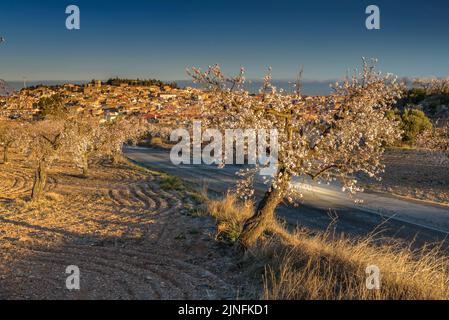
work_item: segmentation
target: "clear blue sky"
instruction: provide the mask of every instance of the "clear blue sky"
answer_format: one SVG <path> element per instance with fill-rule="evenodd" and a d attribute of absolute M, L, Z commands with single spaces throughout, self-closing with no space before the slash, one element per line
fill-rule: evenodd
<path fill-rule="evenodd" d="M 0 1 L 0 34 L 8 40 L 0 46 L 0 78 L 19 81 L 24 75 L 30 80 L 86 80 L 94 78 L 104 79 L 111 76 L 152 77 L 167 80 L 186 79 L 185 70 L 187 66 L 205 66 L 218 62 L 228 71 L 236 72 L 241 65 L 248 68 L 248 78 L 260 78 L 268 65 L 272 65 L 276 79 L 292 79 L 301 64 L 305 69 L 305 78 L 317 80 L 334 79 L 344 75 L 346 69 L 358 65 L 362 56 L 380 58 L 380 69 L 403 76 L 449 76 L 449 0 L 410 1 L 388 0 L 295 1 L 211 0 L 110 1 L 102 0 L 77 1 L 33 0 Z M 365 27 L 365 7 L 370 4 L 377 4 L 381 10 L 381 31 L 368 31 Z M 79 5 L 81 12 L 81 31 L 70 31 L 65 28 L 65 7 L 71 4 Z"/>

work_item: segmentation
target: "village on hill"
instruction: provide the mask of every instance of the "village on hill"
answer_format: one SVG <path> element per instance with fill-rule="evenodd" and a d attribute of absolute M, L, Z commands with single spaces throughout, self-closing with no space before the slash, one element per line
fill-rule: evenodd
<path fill-rule="evenodd" d="M 111 120 L 120 115 L 131 115 L 144 117 L 150 121 L 156 121 L 160 118 L 172 116 L 176 112 L 177 116 L 189 117 L 196 113 L 195 102 L 207 99 L 209 94 L 201 90 L 188 87 L 181 89 L 171 85 L 153 85 L 135 84 L 125 81 L 118 83 L 114 81 L 103 82 L 99 80 L 95 80 L 85 85 L 66 84 L 57 86 L 41 86 L 26 88 L 6 96 L 0 96 L 0 118 L 31 120 L 35 118 L 39 111 L 38 103 L 40 99 L 56 95 L 60 95 L 64 100 L 66 106 L 80 113 L 85 113 L 102 117 L 106 120 Z"/>

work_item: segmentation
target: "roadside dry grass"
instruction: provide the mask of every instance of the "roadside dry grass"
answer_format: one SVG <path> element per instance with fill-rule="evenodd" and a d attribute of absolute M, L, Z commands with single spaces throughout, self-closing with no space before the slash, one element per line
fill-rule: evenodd
<path fill-rule="evenodd" d="M 306 230 L 299 229 L 292 233 L 287 232 L 285 228 L 274 220 L 270 231 L 257 246 L 246 253 L 243 263 L 246 276 L 252 275 L 260 297 L 267 299 L 305 299 L 309 300 L 322 299 L 336 300 L 357 299 L 401 299 L 410 300 L 433 299 L 449 299 L 449 260 L 438 248 L 415 251 L 402 243 L 384 244 L 377 244 L 372 237 L 353 240 L 336 236 L 330 233 L 314 234 Z M 231 194 L 221 200 L 209 201 L 208 212 L 217 219 L 217 235 L 231 242 L 238 238 L 244 221 L 252 213 L 252 207 L 247 204 L 240 205 Z M 368 290 L 366 286 L 367 267 L 376 265 L 381 270 L 381 290 Z"/>
<path fill-rule="evenodd" d="M 243 225 L 246 220 L 251 217 L 253 210 L 253 204 L 249 202 L 243 204 L 238 202 L 235 196 L 229 194 L 221 200 L 208 200 L 208 212 L 217 219 L 217 228 L 216 239 L 233 242 L 237 241 L 242 231 Z"/>

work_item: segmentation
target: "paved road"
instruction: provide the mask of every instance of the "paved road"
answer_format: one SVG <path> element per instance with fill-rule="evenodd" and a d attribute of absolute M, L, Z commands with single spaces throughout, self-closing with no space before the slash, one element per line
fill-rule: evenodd
<path fill-rule="evenodd" d="M 449 250 L 449 207 L 429 204 L 416 201 L 402 199 L 379 193 L 370 192 L 359 194 L 357 198 L 363 200 L 363 204 L 357 204 L 337 186 L 323 186 L 304 181 L 295 181 L 300 187 L 304 196 L 304 201 L 299 208 L 284 206 L 278 207 L 277 214 L 290 224 L 303 226 L 312 230 L 321 231 L 326 230 L 334 218 L 338 217 L 333 229 L 337 232 L 352 236 L 363 236 L 382 229 L 382 238 L 388 239 L 392 238 L 404 240 L 408 242 L 413 241 L 416 248 L 426 244 L 444 241 Z M 206 185 L 209 191 L 218 194 L 224 194 L 235 185 L 237 178 L 235 174 L 239 168 L 235 166 L 227 166 L 221 169 L 214 166 L 198 165 L 186 165 L 176 166 L 171 163 L 168 152 L 164 150 L 133 147 L 128 147 L 125 151 L 128 158 L 144 166 L 166 172 L 180 177 L 192 185 L 200 187 Z M 256 194 L 259 198 L 266 188 L 259 180 L 256 184 Z"/>

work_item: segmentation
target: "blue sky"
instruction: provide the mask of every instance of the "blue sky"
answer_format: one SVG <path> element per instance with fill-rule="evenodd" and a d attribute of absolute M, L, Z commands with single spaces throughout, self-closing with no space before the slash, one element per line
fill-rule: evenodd
<path fill-rule="evenodd" d="M 272 65 L 274 77 L 278 79 L 293 79 L 300 65 L 304 66 L 306 79 L 317 80 L 335 79 L 344 75 L 347 69 L 358 65 L 362 56 L 379 58 L 381 70 L 404 76 L 449 76 L 449 0 L 410 1 L 388 0 L 294 1 L 212 0 L 116 1 L 96 0 L 82 1 L 44 0 L 38 1 L 2 0 L 0 4 L 0 34 L 8 41 L 0 46 L 0 79 L 19 80 L 25 76 L 30 80 L 74 80 L 103 79 L 114 76 L 147 78 L 152 77 L 164 80 L 186 80 L 185 68 L 189 66 L 205 66 L 219 62 L 227 72 L 237 72 L 240 66 L 246 67 L 250 79 L 260 78 L 267 66 Z M 71 32 L 65 28 L 65 7 L 71 4 L 79 5 L 81 12 L 81 30 Z M 371 4 L 379 5 L 381 12 L 381 30 L 370 31 L 365 28 L 365 8 Z"/>

